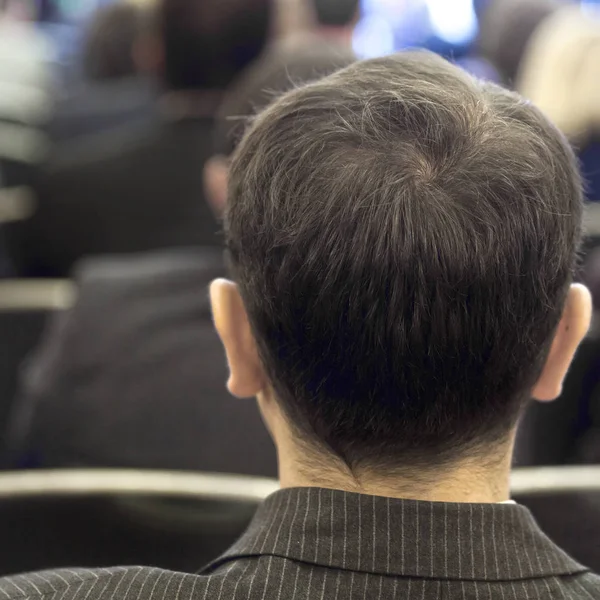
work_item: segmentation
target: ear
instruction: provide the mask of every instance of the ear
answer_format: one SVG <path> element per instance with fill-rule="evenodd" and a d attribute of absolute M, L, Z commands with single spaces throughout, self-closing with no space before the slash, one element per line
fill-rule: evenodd
<path fill-rule="evenodd" d="M 246 311 L 237 287 L 233 282 L 223 279 L 217 279 L 210 284 L 210 296 L 214 322 L 215 326 L 225 348 L 230 374 L 227 386 L 230 393 L 237 397 L 243 398 L 257 396 L 266 386 L 267 380 L 258 353 Z"/>
<path fill-rule="evenodd" d="M 561 320 L 556 331 L 543 371 L 532 391 L 532 396 L 536 399 L 542 401 L 554 400 L 561 394 L 563 382 L 579 344 L 587 333 L 590 325 L 592 312 L 592 302 L 590 292 L 585 286 L 578 284 L 573 284 L 569 291 Z"/>
<path fill-rule="evenodd" d="M 215 214 L 218 216 L 222 215 L 225 209 L 227 198 L 227 188 L 228 166 L 227 159 L 223 156 L 219 155 L 211 158 L 205 165 L 203 175 L 206 196 Z"/>

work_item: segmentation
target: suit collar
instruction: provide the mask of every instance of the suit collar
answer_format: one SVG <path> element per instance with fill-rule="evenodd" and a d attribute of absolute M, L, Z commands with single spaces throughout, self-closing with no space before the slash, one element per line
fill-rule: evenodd
<path fill-rule="evenodd" d="M 234 547 L 211 567 L 217 566 L 237 557 L 271 555 L 323 566 L 378 574 L 440 579 L 479 580 L 483 581 L 514 580 L 579 573 L 588 570 L 573 560 L 547 538 L 539 528 L 528 509 L 520 505 L 436 503 L 378 497 L 318 488 L 284 489 L 270 496 L 259 509 L 249 529 Z"/>

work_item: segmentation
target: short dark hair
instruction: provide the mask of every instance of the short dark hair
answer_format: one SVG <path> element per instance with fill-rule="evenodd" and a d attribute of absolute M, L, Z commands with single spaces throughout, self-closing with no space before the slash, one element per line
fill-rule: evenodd
<path fill-rule="evenodd" d="M 260 115 L 238 147 L 232 163 L 226 229 L 233 273 L 245 304 L 264 365 L 279 401 L 300 437 L 341 457 L 352 469 L 372 465 L 435 464 L 502 439 L 514 425 L 543 366 L 560 317 L 574 269 L 581 228 L 582 198 L 580 175 L 570 145 L 541 112 L 514 93 L 476 79 L 431 53 L 414 52 L 360 62 L 324 79 L 286 94 Z"/>
<path fill-rule="evenodd" d="M 88 79 L 97 81 L 117 79 L 133 75 L 136 71 L 133 48 L 139 32 L 141 17 L 139 8 L 127 2 L 105 6 L 97 10 L 91 20 L 84 38 L 83 49 L 83 68 L 84 74 Z"/>
<path fill-rule="evenodd" d="M 249 119 L 255 115 L 282 94 L 298 86 L 326 76 L 354 62 L 357 58 L 349 49 L 331 44 L 321 43 L 311 37 L 305 40 L 292 43 L 276 45 L 253 65 L 252 64 L 227 93 L 220 108 L 215 129 L 215 151 L 226 156 L 231 155 L 243 134 Z"/>
<path fill-rule="evenodd" d="M 270 32 L 272 12 L 272 0 L 161 0 L 158 12 L 159 29 L 165 48 L 165 83 L 168 88 L 176 90 L 195 89 L 208 89 L 223 90 L 253 61 L 259 56 L 266 44 Z"/>
<path fill-rule="evenodd" d="M 344 27 L 352 25 L 358 14 L 359 6 L 359 0 L 312 0 L 314 6 L 316 18 L 318 23 L 323 26 L 331 26 Z"/>

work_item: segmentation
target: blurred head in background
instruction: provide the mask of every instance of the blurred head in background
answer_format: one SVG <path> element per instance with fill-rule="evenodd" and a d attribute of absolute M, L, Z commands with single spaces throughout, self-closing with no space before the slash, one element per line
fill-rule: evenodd
<path fill-rule="evenodd" d="M 164 88 L 171 91 L 221 91 L 228 87 L 246 67 L 258 57 L 266 44 L 271 30 L 272 0 L 160 0 L 156 12 L 152 39 L 146 40 L 143 62 L 146 68 L 158 75 Z"/>
<path fill-rule="evenodd" d="M 489 7 L 483 12 L 480 24 L 479 47 L 484 57 L 491 61 L 498 71 L 503 81 L 512 87 L 516 77 L 522 57 L 530 38 L 540 24 L 548 17 L 567 3 L 567 0 L 491 0 Z"/>
<path fill-rule="evenodd" d="M 574 6 L 565 8 L 544 21 L 532 37 L 525 53 L 517 81 L 517 87 L 521 93 L 540 107 L 572 141 L 581 142 L 600 132 L 600 19 Z"/>
<path fill-rule="evenodd" d="M 141 9 L 128 2 L 118 2 L 99 9 L 93 16 L 84 37 L 82 64 L 85 78 L 92 81 L 114 80 L 134 75 L 137 71 L 134 58 L 134 48 L 140 32 L 141 14 Z"/>
<path fill-rule="evenodd" d="M 218 112 L 215 136 L 215 148 L 216 154 L 205 166 L 205 187 L 210 203 L 220 211 L 224 208 L 227 194 L 227 174 L 229 161 L 251 118 L 282 94 L 301 85 L 328 75 L 339 69 L 349 65 L 356 60 L 353 53 L 341 47 L 330 45 L 314 45 L 288 46 L 284 45 L 273 48 L 247 70 L 244 74 L 228 91 Z"/>
<path fill-rule="evenodd" d="M 359 0 L 312 0 L 317 27 L 317 32 L 321 35 L 334 38 L 341 38 L 349 44 L 351 43 L 352 33 L 359 17 Z"/>

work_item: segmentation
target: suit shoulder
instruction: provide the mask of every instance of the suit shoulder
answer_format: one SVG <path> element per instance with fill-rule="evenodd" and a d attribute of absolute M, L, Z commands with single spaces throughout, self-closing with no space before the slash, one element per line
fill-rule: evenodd
<path fill-rule="evenodd" d="M 0 598 L 7 600 L 37 599 L 52 600 L 61 598 L 68 592 L 70 600 L 125 600 L 141 598 L 145 600 L 161 599 L 167 597 L 191 598 L 197 589 L 202 589 L 204 577 L 146 567 L 117 567 L 102 569 L 68 569 L 38 572 L 0 578 Z"/>

